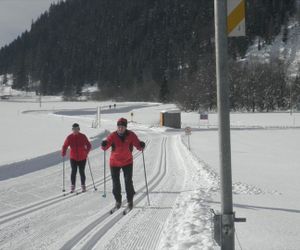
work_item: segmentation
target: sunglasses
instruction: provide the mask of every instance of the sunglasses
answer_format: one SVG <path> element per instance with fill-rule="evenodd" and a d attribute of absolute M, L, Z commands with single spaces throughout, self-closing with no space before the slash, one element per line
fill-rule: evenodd
<path fill-rule="evenodd" d="M 118 128 L 122 128 L 126 129 L 126 126 L 122 125 L 117 125 Z"/>

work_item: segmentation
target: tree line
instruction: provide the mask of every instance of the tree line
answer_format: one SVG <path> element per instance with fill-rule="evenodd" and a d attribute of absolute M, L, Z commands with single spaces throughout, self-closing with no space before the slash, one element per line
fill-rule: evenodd
<path fill-rule="evenodd" d="M 232 60 L 229 61 L 230 105 L 231 110 L 236 111 L 246 111 L 257 112 L 255 111 L 265 112 L 277 110 L 283 110 L 299 108 L 300 98 L 300 77 L 298 76 L 292 78 L 288 75 L 286 70 L 288 66 L 284 60 L 275 58 L 268 63 L 256 61 L 247 61 L 239 62 Z M 214 61 L 211 61 L 209 70 L 198 71 L 196 75 L 189 80 L 185 81 L 179 81 L 176 85 L 176 89 L 172 94 L 177 96 L 175 101 L 181 109 L 188 111 L 198 110 L 203 111 L 217 109 L 217 100 L 215 72 L 215 66 Z"/>
<path fill-rule="evenodd" d="M 97 98 L 118 98 L 116 99 L 174 102 L 187 109 L 197 109 L 201 106 L 215 107 L 216 98 L 214 64 L 214 38 L 213 1 L 201 0 L 122 0 L 67 0 L 54 4 L 33 23 L 30 30 L 23 33 L 14 41 L 0 50 L 0 74 L 14 74 L 14 88 L 29 90 L 36 90 L 44 95 L 62 94 L 68 96 L 80 95 L 84 84 L 98 84 L 100 91 Z M 246 0 L 246 7 L 247 37 L 230 39 L 229 44 L 230 56 L 233 62 L 238 58 L 244 57 L 247 48 L 258 36 L 261 42 L 270 43 L 295 12 L 295 0 Z M 236 83 L 232 83 L 231 91 L 233 107 L 244 108 L 245 102 L 240 101 L 240 96 L 238 90 L 242 86 L 234 87 Z M 241 79 L 240 85 L 245 84 L 249 79 Z M 246 66 L 239 63 L 238 67 L 243 71 Z M 254 70 L 254 77 L 257 82 Z"/>

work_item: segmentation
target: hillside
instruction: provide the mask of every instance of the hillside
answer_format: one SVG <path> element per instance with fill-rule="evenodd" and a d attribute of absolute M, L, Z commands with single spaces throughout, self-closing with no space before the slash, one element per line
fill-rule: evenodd
<path fill-rule="evenodd" d="M 13 42 L 0 50 L 0 75 L 9 73 L 14 75 L 14 88 L 20 89 L 35 90 L 44 94 L 55 94 L 62 93 L 66 96 L 80 95 L 84 83 L 97 84 L 101 90 L 100 98 L 109 98 L 114 97 L 135 100 L 152 100 L 169 101 L 182 97 L 177 97 L 178 90 L 183 91 L 186 95 L 190 95 L 184 86 L 188 85 L 193 86 L 195 81 L 204 81 L 196 88 L 209 98 L 203 101 L 211 108 L 215 106 L 214 67 L 214 44 L 213 1 L 199 0 L 184 1 L 174 0 L 163 1 L 137 0 L 114 1 L 100 0 L 67 0 L 51 6 L 49 10 L 41 15 L 32 25 L 31 30 L 25 32 Z M 258 36 L 269 45 L 295 12 L 295 0 L 287 0 L 253 1 L 247 0 L 247 37 L 230 39 L 229 43 L 232 59 L 244 57 L 246 50 Z"/>

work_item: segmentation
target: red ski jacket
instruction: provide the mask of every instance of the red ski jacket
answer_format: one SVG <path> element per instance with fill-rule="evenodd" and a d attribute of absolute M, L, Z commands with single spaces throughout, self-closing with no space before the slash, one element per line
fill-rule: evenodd
<path fill-rule="evenodd" d="M 142 149 L 140 145 L 140 141 L 135 133 L 129 130 L 126 130 L 125 133 L 124 137 L 119 136 L 116 131 L 110 134 L 107 138 L 107 145 L 104 147 L 100 147 L 104 150 L 106 150 L 110 147 L 112 147 L 112 149 L 110 159 L 110 166 L 113 167 L 121 167 L 133 164 L 133 155 L 132 157 L 133 145 L 137 149 L 141 151 Z"/>
<path fill-rule="evenodd" d="M 70 145 L 70 159 L 72 159 L 78 161 L 85 160 L 91 148 L 91 144 L 90 143 L 85 135 L 81 133 L 75 134 L 71 133 L 73 134 L 68 135 L 66 139 L 62 148 L 62 156 L 65 156 L 66 154 L 67 149 Z"/>

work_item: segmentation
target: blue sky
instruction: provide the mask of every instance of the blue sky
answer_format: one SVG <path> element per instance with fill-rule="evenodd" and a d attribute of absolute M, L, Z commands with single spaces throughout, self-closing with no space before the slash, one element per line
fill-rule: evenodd
<path fill-rule="evenodd" d="M 30 29 L 31 24 L 32 20 L 36 20 L 38 16 L 47 10 L 50 6 L 52 2 L 56 2 L 58 0 L 0 0 L 0 47 L 10 43 L 19 35 L 26 30 Z"/>

